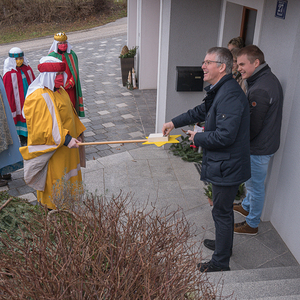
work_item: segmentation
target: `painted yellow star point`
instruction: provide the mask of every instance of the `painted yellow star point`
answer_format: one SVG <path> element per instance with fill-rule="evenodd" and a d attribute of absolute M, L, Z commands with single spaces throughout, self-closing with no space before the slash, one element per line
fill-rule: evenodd
<path fill-rule="evenodd" d="M 168 143 L 178 143 L 180 142 L 176 139 L 182 135 L 170 135 L 169 138 L 169 140 L 164 142 L 148 142 L 148 141 L 144 143 L 143 144 L 143 145 L 150 144 L 154 144 L 158 147 L 160 147 Z"/>

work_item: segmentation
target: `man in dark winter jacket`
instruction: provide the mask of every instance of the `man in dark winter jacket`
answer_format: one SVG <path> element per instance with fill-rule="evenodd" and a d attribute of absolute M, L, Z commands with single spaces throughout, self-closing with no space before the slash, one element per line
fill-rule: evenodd
<path fill-rule="evenodd" d="M 213 199 L 213 207 L 212 214 L 215 224 L 215 250 L 211 260 L 205 263 L 199 263 L 198 267 L 201 272 L 225 271 L 230 270 L 229 265 L 233 241 L 233 231 L 234 225 L 233 204 L 239 185 L 250 178 L 250 139 L 249 134 L 250 118 L 249 107 L 246 96 L 232 75 L 233 56 L 227 48 L 215 47 L 209 49 L 202 64 L 204 75 L 204 80 L 210 84 L 206 89 L 207 95 L 201 104 L 190 110 L 172 119 L 172 121 L 164 124 L 162 130 L 163 134 L 169 134 L 172 129 L 199 122 L 205 121 L 205 131 L 197 133 L 189 130 L 190 140 L 194 142 L 195 146 L 202 146 L 203 152 L 201 180 L 212 183 Z"/>
<path fill-rule="evenodd" d="M 281 85 L 276 76 L 272 73 L 270 68 L 265 62 L 263 53 L 256 45 L 250 45 L 241 49 L 237 54 L 238 71 L 241 73 L 242 77 L 245 81 L 250 109 L 250 142 L 251 164 L 251 178 L 246 183 L 247 194 L 241 205 L 234 205 L 234 210 L 246 217 L 244 222 L 235 224 L 234 232 L 240 234 L 257 234 L 265 197 L 265 187 L 264 182 L 266 177 L 270 159 L 279 148 L 283 101 L 283 93 Z"/>

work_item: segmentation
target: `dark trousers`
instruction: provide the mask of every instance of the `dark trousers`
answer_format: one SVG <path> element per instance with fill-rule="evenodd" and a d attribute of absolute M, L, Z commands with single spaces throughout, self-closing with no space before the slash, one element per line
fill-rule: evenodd
<path fill-rule="evenodd" d="M 215 226 L 215 250 L 213 254 L 211 262 L 216 266 L 221 267 L 229 267 L 229 263 L 233 242 L 234 222 L 233 203 L 238 190 L 239 185 L 231 186 L 220 186 L 212 185 L 213 205 L 212 215 L 214 220 Z"/>

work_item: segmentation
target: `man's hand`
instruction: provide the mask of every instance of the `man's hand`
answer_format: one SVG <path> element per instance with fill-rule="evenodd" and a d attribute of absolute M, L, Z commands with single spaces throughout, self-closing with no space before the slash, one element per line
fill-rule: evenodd
<path fill-rule="evenodd" d="M 169 122 L 164 124 L 162 130 L 163 135 L 169 135 L 169 134 L 175 127 L 172 121 Z"/>
<path fill-rule="evenodd" d="M 68 148 L 79 148 L 79 144 L 78 146 L 79 141 L 77 139 L 73 138 L 72 138 L 68 145 L 67 144 Z"/>
<path fill-rule="evenodd" d="M 194 137 L 197 132 L 189 130 L 188 129 L 187 133 L 190 137 L 189 138 L 190 141 L 194 142 Z"/>

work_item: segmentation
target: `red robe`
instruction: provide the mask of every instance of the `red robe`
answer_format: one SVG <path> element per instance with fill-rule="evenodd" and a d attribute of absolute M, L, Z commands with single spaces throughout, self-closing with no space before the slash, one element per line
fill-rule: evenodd
<path fill-rule="evenodd" d="M 65 64 L 66 65 L 66 69 L 65 71 L 67 75 L 67 80 L 65 88 L 66 92 L 67 92 L 74 107 L 75 109 L 76 105 L 76 94 L 75 81 L 64 55 L 62 55 L 62 60 Z"/>
<path fill-rule="evenodd" d="M 72 49 L 70 53 L 66 53 L 60 54 L 53 51 L 47 55 L 55 57 L 64 62 L 65 62 L 66 66 L 66 71 L 65 71 L 68 76 L 67 81 L 64 87 L 68 94 L 74 107 L 77 112 L 78 116 L 83 117 L 85 116 L 84 111 L 83 101 L 80 81 L 79 74 L 78 60 L 77 56 L 73 50 Z"/>
<path fill-rule="evenodd" d="M 3 81 L 5 88 L 8 100 L 11 110 L 15 125 L 18 122 L 26 123 L 26 121 L 22 115 L 22 111 L 24 104 L 25 99 L 24 98 L 24 91 L 21 70 L 25 75 L 29 86 L 34 79 L 35 81 L 35 76 L 30 66 L 23 65 L 17 68 L 17 71 L 13 69 L 5 74 L 3 78 Z"/>

